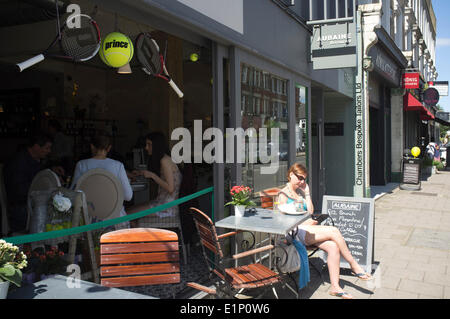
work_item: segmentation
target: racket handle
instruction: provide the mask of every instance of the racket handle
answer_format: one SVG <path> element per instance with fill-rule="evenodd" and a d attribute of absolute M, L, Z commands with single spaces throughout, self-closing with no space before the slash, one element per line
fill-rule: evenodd
<path fill-rule="evenodd" d="M 181 98 L 185 95 L 183 93 L 178 87 L 171 79 L 168 83 L 169 83 L 169 84 L 173 89 L 179 97 L 180 98 Z"/>
<path fill-rule="evenodd" d="M 44 60 L 45 58 L 43 54 L 40 54 L 23 62 L 17 64 L 18 68 L 19 66 L 20 72 Z"/>

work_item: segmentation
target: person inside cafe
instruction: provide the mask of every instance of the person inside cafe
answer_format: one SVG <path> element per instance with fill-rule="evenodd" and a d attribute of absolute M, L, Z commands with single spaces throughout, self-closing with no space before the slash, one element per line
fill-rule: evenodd
<path fill-rule="evenodd" d="M 100 168 L 107 170 L 117 177 L 123 186 L 124 200 L 129 202 L 133 196 L 133 192 L 123 164 L 116 160 L 106 157 L 112 146 L 110 137 L 102 133 L 98 133 L 92 140 L 90 145 L 92 157 L 90 158 L 78 161 L 75 167 L 71 188 L 74 189 L 80 177 L 89 170 Z M 116 224 L 115 229 L 129 228 L 129 222 L 123 222 L 125 223 Z M 123 206 L 120 212 L 121 217 L 127 215 Z M 98 222 L 101 220 L 93 220 L 93 222 Z"/>
<path fill-rule="evenodd" d="M 372 276 L 364 272 L 363 268 L 358 264 L 351 254 L 343 237 L 338 228 L 331 226 L 320 225 L 310 217 L 298 227 L 294 238 L 306 246 L 315 246 L 323 250 L 328 254 L 327 259 L 331 286 L 329 292 L 330 295 L 336 296 L 345 299 L 352 299 L 353 297 L 339 286 L 340 262 L 341 256 L 350 264 L 353 274 L 362 280 L 371 280 Z M 314 209 L 311 197 L 310 189 L 306 181 L 307 175 L 307 171 L 305 167 L 297 162 L 290 167 L 287 173 L 288 184 L 279 192 L 278 199 L 279 204 L 295 204 L 299 210 L 305 210 L 311 215 Z"/>
<path fill-rule="evenodd" d="M 25 230 L 28 218 L 27 203 L 28 192 L 34 178 L 38 172 L 49 167 L 45 161 L 51 151 L 53 139 L 49 134 L 39 133 L 32 136 L 29 141 L 27 146 L 19 149 L 6 163 L 4 169 L 4 177 L 7 199 L 9 224 L 11 232 L 21 232 Z M 59 176 L 63 176 L 65 172 L 63 168 L 59 166 L 52 166 L 51 169 Z"/>
<path fill-rule="evenodd" d="M 159 132 L 154 132 L 146 135 L 146 140 L 145 149 L 149 155 L 148 166 L 148 170 L 141 170 L 132 172 L 137 176 L 143 176 L 154 181 L 158 186 L 158 190 L 156 198 L 145 204 L 135 206 L 129 210 L 129 213 L 134 213 L 149 209 L 175 200 L 178 198 L 182 177 L 181 172 L 170 156 L 168 144 L 163 133 Z M 163 211 L 155 212 L 156 216 L 163 218 L 176 217 L 179 211 L 178 206 L 173 206 Z M 153 214 L 137 219 L 137 223 L 139 227 L 152 227 Z"/>

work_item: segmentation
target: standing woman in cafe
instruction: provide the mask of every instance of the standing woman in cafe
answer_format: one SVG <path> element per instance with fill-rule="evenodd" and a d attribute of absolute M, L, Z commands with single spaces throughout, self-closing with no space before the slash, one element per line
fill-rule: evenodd
<path fill-rule="evenodd" d="M 107 135 L 99 134 L 93 138 L 90 147 L 91 149 L 92 157 L 87 159 L 78 161 L 76 165 L 72 182 L 71 188 L 74 189 L 79 178 L 86 172 L 92 169 L 101 168 L 110 172 L 116 176 L 122 184 L 124 193 L 124 200 L 127 201 L 131 200 L 133 193 L 128 177 L 123 164 L 120 162 L 107 157 L 108 153 L 111 149 L 112 144 L 110 139 Z M 129 228 L 129 222 L 126 222 L 115 225 L 115 229 Z M 120 216 L 126 216 L 124 207 L 123 206 L 120 212 Z"/>
<path fill-rule="evenodd" d="M 158 186 L 158 190 L 157 197 L 148 203 L 131 208 L 127 213 L 133 213 L 145 210 L 171 202 L 178 198 L 182 177 L 177 165 L 173 161 L 171 157 L 166 139 L 163 133 L 159 132 L 154 132 L 146 135 L 146 144 L 145 148 L 149 156 L 148 170 L 133 171 L 134 174 L 143 176 L 148 179 L 152 179 Z M 178 218 L 179 209 L 177 205 L 141 218 L 137 221 L 139 227 L 154 227 L 154 224 L 164 222 L 164 218 Z"/>
<path fill-rule="evenodd" d="M 341 255 L 349 263 L 353 274 L 362 280 L 371 280 L 372 276 L 364 272 L 363 268 L 358 264 L 351 254 L 343 237 L 338 228 L 331 226 L 324 226 L 309 218 L 297 228 L 297 233 L 294 238 L 307 246 L 315 246 L 327 252 L 327 263 L 329 272 L 331 287 L 328 294 L 346 299 L 352 299 L 353 297 L 342 289 L 339 284 L 340 266 Z M 297 206 L 300 210 L 306 210 L 311 215 L 314 210 L 309 186 L 306 181 L 307 175 L 306 167 L 298 163 L 294 163 L 287 172 L 288 183 L 280 192 L 278 196 L 278 202 L 281 204 L 288 204 L 292 203 Z"/>

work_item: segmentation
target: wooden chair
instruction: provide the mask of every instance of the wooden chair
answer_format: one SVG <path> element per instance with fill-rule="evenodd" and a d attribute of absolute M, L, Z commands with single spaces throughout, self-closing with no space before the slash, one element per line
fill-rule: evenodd
<path fill-rule="evenodd" d="M 174 284 L 180 282 L 179 247 L 178 238 L 176 233 L 168 230 L 152 228 L 134 228 L 113 231 L 102 235 L 100 239 L 100 261 L 101 265 L 100 272 L 102 286 L 112 287 L 138 286 L 145 285 Z"/>
<path fill-rule="evenodd" d="M 263 190 L 259 193 L 261 202 L 261 207 L 264 208 L 269 209 L 273 209 L 274 203 L 281 189 L 277 188 L 269 188 L 271 189 L 267 189 Z"/>
<path fill-rule="evenodd" d="M 217 236 L 215 226 L 209 217 L 201 211 L 195 208 L 191 208 L 191 210 L 199 235 L 203 249 L 203 253 L 208 265 L 210 272 L 210 277 L 214 277 L 213 274 L 219 277 L 220 281 L 216 284 L 216 288 L 210 288 L 193 282 L 186 284 L 189 286 L 216 296 L 220 298 L 225 297 L 233 297 L 242 289 L 266 288 L 255 298 L 262 297 L 268 288 L 273 288 L 274 284 L 281 282 L 280 276 L 276 273 L 260 263 L 256 263 L 235 267 L 226 268 L 226 262 L 253 255 L 273 248 L 273 245 L 269 245 L 234 255 L 232 259 L 225 259 L 221 245 L 220 240 L 237 234 L 237 232 L 231 232 Z"/>

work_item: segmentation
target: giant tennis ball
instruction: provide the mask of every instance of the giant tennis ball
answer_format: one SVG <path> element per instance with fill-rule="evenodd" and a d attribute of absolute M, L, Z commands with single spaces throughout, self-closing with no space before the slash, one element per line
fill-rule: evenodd
<path fill-rule="evenodd" d="M 134 51 L 133 46 L 131 39 L 127 36 L 121 33 L 117 32 L 112 32 L 105 37 L 102 41 L 101 46 L 99 53 L 101 60 L 107 65 L 111 67 L 117 68 L 121 67 L 130 62 L 133 56 Z"/>

